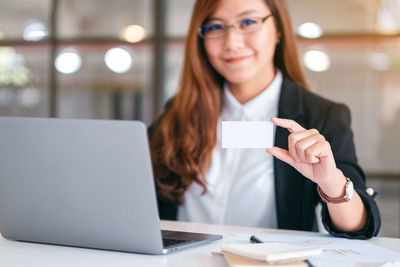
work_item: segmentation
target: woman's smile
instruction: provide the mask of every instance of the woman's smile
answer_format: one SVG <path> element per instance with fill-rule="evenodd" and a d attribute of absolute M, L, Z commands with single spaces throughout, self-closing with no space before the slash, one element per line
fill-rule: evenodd
<path fill-rule="evenodd" d="M 238 56 L 225 58 L 224 61 L 229 64 L 234 64 L 241 63 L 251 58 L 251 55 L 247 55 L 245 56 Z"/>

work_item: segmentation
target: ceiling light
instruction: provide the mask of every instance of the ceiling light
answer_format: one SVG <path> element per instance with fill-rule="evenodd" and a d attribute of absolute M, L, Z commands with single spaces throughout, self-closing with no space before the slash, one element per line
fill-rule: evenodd
<path fill-rule="evenodd" d="M 311 51 L 307 51 L 304 55 L 304 63 L 307 68 L 312 71 L 317 72 L 323 72 L 328 70 L 331 64 L 330 58 L 329 57 L 325 52 L 318 50 L 309 50 Z"/>
<path fill-rule="evenodd" d="M 48 34 L 46 27 L 42 22 L 34 20 L 29 20 L 27 23 L 23 32 L 23 39 L 27 41 L 37 41 L 41 40 L 47 36 Z"/>
<path fill-rule="evenodd" d="M 127 49 L 118 47 L 114 47 L 116 48 L 112 48 L 107 51 L 104 58 L 106 66 L 112 71 L 118 73 L 125 73 L 131 68 L 132 64 L 132 59 L 131 55 Z"/>
<path fill-rule="evenodd" d="M 55 66 L 58 71 L 65 74 L 71 74 L 76 72 L 80 69 L 82 61 L 80 56 L 77 52 L 70 50 L 64 50 L 66 51 L 60 53 L 57 57 L 55 61 Z"/>
<path fill-rule="evenodd" d="M 126 27 L 125 27 L 121 33 L 120 35 L 121 39 L 122 39 L 128 42 L 135 43 L 140 41 L 144 39 L 146 35 L 145 29 L 142 26 L 138 25 L 130 25 Z"/>
<path fill-rule="evenodd" d="M 311 22 L 307 22 L 302 24 L 297 27 L 297 31 L 298 35 L 303 36 L 301 37 L 312 39 L 319 38 L 322 34 L 323 33 L 322 29 L 318 24 Z"/>

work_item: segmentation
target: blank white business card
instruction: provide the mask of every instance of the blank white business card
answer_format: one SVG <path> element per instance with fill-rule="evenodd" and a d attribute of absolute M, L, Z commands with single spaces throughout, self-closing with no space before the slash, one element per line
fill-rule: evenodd
<path fill-rule="evenodd" d="M 273 123 L 269 121 L 222 121 L 222 148 L 269 148 L 273 146 Z"/>

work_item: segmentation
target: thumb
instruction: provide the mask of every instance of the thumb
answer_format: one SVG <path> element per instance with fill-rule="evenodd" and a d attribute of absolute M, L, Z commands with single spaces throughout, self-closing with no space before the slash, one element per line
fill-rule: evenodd
<path fill-rule="evenodd" d="M 294 167 L 296 160 L 290 155 L 289 151 L 283 149 L 278 147 L 267 148 L 267 152 L 271 154 L 277 158 L 281 160 Z"/>

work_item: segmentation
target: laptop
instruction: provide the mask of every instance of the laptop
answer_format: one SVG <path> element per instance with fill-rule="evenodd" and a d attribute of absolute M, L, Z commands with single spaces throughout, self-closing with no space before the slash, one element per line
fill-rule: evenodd
<path fill-rule="evenodd" d="M 0 232 L 4 238 L 14 240 L 148 254 L 164 254 L 221 239 L 223 236 L 184 232 L 161 231 L 146 127 L 141 121 L 117 121 L 72 119 L 0 117 Z"/>

